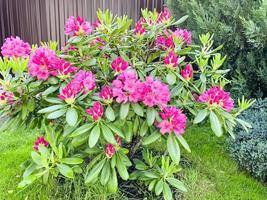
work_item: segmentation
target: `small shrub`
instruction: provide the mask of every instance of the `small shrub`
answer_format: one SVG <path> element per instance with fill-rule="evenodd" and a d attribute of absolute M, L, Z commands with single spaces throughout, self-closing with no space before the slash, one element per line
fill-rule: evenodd
<path fill-rule="evenodd" d="M 236 107 L 229 93 L 223 89 L 228 82 L 225 78 L 226 70 L 221 70 L 225 58 L 218 52 L 219 48 L 212 48 L 213 38 L 209 33 L 199 36 L 201 46 L 191 45 L 192 37 L 190 31 L 178 28 L 174 32 L 170 28 L 184 22 L 186 16 L 175 22 L 167 9 L 161 13 L 142 11 L 143 16 L 136 24 L 134 30 L 129 30 L 132 21 L 126 17 L 114 17 L 109 11 L 97 13 L 98 19 L 93 28 L 85 19 L 70 17 L 65 25 L 65 33 L 71 36 L 63 50 L 57 50 L 56 43 L 51 42 L 29 50 L 29 45 L 17 38 L 7 39 L 2 51 L 4 58 L 0 60 L 0 67 L 3 78 L 0 83 L 0 114 L 9 118 L 2 126 L 2 129 L 23 125 L 40 128 L 42 135 L 36 140 L 30 161 L 26 163 L 22 181 L 18 187 L 25 187 L 40 179 L 46 184 L 55 178 L 64 177 L 69 180 L 81 176 L 87 185 L 102 184 L 109 193 L 116 193 L 124 181 L 144 182 L 150 191 L 169 200 L 173 198 L 172 191 L 174 189 L 185 192 L 186 188 L 178 179 L 176 173 L 180 171 L 179 162 L 182 147 L 190 152 L 190 148 L 183 136 L 186 128 L 194 123 L 201 123 L 209 121 L 213 132 L 219 137 L 226 131 L 233 135 L 233 129 L 238 122 L 246 126 L 243 121 L 238 120 L 237 116 L 251 105 L 251 101 L 241 100 Z M 165 153 L 149 149 L 149 144 L 162 142 Z M 9 75 L 11 69 L 15 76 Z"/>
<path fill-rule="evenodd" d="M 252 127 L 249 131 L 249 133 L 245 132 L 241 127 L 238 127 L 236 131 L 236 139 L 230 141 L 230 151 L 233 158 L 237 161 L 240 166 L 250 172 L 254 176 L 259 179 L 263 181 L 267 181 L 267 99 L 263 100 L 259 100 L 248 110 L 242 114 L 242 118 L 247 121 L 251 123 Z"/>

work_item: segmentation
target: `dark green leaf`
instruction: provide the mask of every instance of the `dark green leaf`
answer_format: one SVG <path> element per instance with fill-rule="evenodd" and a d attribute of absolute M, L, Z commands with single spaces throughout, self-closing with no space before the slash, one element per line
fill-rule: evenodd
<path fill-rule="evenodd" d="M 141 105 L 137 103 L 133 103 L 131 104 L 135 113 L 140 116 L 143 117 L 144 113 L 142 106 L 139 106 Z"/>
<path fill-rule="evenodd" d="M 167 147 L 169 154 L 173 161 L 177 164 L 179 164 L 180 158 L 180 149 L 178 144 L 176 140 L 173 136 L 173 134 L 169 134 L 167 140 Z"/>
<path fill-rule="evenodd" d="M 87 183 L 91 183 L 99 174 L 103 167 L 106 161 L 107 160 L 102 160 L 94 166 L 90 171 L 86 177 L 85 180 L 86 185 Z"/>
<path fill-rule="evenodd" d="M 176 135 L 179 141 L 186 150 L 191 153 L 190 147 L 189 146 L 185 139 L 180 135 Z"/>
<path fill-rule="evenodd" d="M 75 126 L 75 125 L 77 122 L 78 118 L 78 114 L 76 110 L 77 109 L 71 108 L 70 107 L 67 111 L 66 115 L 66 119 L 67 123 L 71 126 Z"/>
<path fill-rule="evenodd" d="M 174 187 L 178 189 L 183 192 L 187 192 L 187 190 L 185 186 L 182 182 L 177 179 L 173 178 L 167 178 L 167 181 Z"/>
<path fill-rule="evenodd" d="M 197 115 L 194 120 L 194 124 L 196 124 L 202 122 L 206 117 L 208 113 L 206 109 L 202 109 L 204 110 L 199 111 Z"/>
<path fill-rule="evenodd" d="M 221 124 L 216 114 L 212 111 L 210 111 L 210 119 L 211 127 L 213 131 L 216 135 L 217 136 L 219 137 L 222 136 L 223 132 L 222 129 Z"/>
<path fill-rule="evenodd" d="M 103 124 L 102 125 L 102 133 L 104 137 L 107 142 L 113 144 L 117 144 L 116 140 L 112 132 L 109 127 L 108 127 Z"/>
<path fill-rule="evenodd" d="M 150 126 L 153 124 L 156 116 L 156 112 L 154 108 L 148 108 L 147 111 L 147 124 Z"/>
<path fill-rule="evenodd" d="M 155 193 L 157 196 L 160 195 L 163 190 L 163 181 L 161 178 L 157 183 L 155 187 Z"/>
<path fill-rule="evenodd" d="M 143 145 L 148 145 L 158 140 L 161 136 L 161 134 L 157 131 L 154 132 L 150 135 L 148 137 L 144 138 L 143 143 Z"/>
<path fill-rule="evenodd" d="M 62 116 L 66 113 L 66 109 L 60 109 L 62 110 L 58 110 L 49 114 L 47 117 L 49 119 L 56 119 Z"/>
<path fill-rule="evenodd" d="M 129 110 L 129 105 L 131 104 L 127 103 L 125 104 L 121 104 L 120 111 L 120 117 L 121 119 L 125 119 L 127 117 Z"/>
<path fill-rule="evenodd" d="M 60 109 L 66 106 L 64 105 L 52 105 L 54 106 L 47 107 L 38 111 L 38 113 L 46 113 L 55 111 Z"/>
<path fill-rule="evenodd" d="M 106 109 L 105 114 L 106 118 L 111 121 L 114 121 L 115 120 L 115 116 L 114 111 L 112 108 L 113 107 L 108 106 Z"/>
<path fill-rule="evenodd" d="M 73 171 L 69 166 L 62 164 L 57 164 L 57 167 L 62 175 L 68 178 L 74 178 Z"/>
<path fill-rule="evenodd" d="M 66 164 L 77 165 L 75 164 L 80 164 L 84 161 L 83 160 L 82 158 L 78 158 L 73 157 L 69 158 L 65 158 L 61 159 L 61 162 Z"/>

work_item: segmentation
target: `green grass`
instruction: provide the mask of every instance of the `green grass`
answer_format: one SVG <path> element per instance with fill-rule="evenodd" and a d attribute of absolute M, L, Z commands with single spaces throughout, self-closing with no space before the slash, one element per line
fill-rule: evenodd
<path fill-rule="evenodd" d="M 225 138 L 217 138 L 211 133 L 210 129 L 201 127 L 193 127 L 188 130 L 185 136 L 191 148 L 192 154 L 184 153 L 186 159 L 183 162 L 184 169 L 182 174 L 185 179 L 184 181 L 189 189 L 188 193 L 184 195 L 184 199 L 189 200 L 262 200 L 267 198 L 267 187 L 260 183 L 238 168 L 234 161 L 232 161 L 227 152 L 227 146 L 225 142 Z M 23 130 L 19 130 L 14 133 L 8 132 L 0 133 L 0 161 L 0 200 L 37 200 L 72 199 L 79 200 L 83 199 L 98 200 L 107 199 L 107 195 L 98 186 L 87 188 L 81 184 L 75 184 L 75 188 L 71 187 L 71 184 L 64 184 L 60 186 L 55 186 L 58 184 L 53 184 L 48 187 L 38 184 L 29 187 L 22 191 L 17 190 L 16 187 L 20 179 L 22 172 L 19 166 L 22 162 L 29 158 L 32 150 L 33 143 L 36 137 L 36 133 Z M 124 199 L 121 194 L 110 198 L 119 200 Z M 98 196 L 93 196 L 93 194 L 102 194 Z"/>

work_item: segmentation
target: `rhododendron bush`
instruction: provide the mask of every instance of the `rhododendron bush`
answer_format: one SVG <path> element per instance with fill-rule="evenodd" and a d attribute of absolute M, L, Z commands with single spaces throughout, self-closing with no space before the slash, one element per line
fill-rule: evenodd
<path fill-rule="evenodd" d="M 143 15 L 135 25 L 133 30 L 129 30 L 132 21 L 125 17 L 114 17 L 109 11 L 97 13 L 97 21 L 92 24 L 79 17 L 70 17 L 65 24 L 65 32 L 69 37 L 67 45 L 58 51 L 55 42 L 44 43 L 39 47 L 29 45 L 17 37 L 7 38 L 2 48 L 0 97 L 1 114 L 7 120 L 1 125 L 2 130 L 22 125 L 31 128 L 37 127 L 39 132 L 30 160 L 25 163 L 25 171 L 19 187 L 24 187 L 40 179 L 45 183 L 56 177 L 74 178 L 83 177 L 85 183 L 90 185 L 99 182 L 110 192 L 116 192 L 122 181 L 131 180 L 139 180 L 157 195 L 163 195 L 165 199 L 172 199 L 172 189 L 187 191 L 182 182 L 178 180 L 176 174 L 180 169 L 180 147 L 190 152 L 190 148 L 183 136 L 187 127 L 197 124 L 209 123 L 214 133 L 219 137 L 225 132 L 234 137 L 233 129 L 238 122 L 246 128 L 250 125 L 238 118 L 239 114 L 250 106 L 252 102 L 241 99 L 235 107 L 231 95 L 222 88 L 229 82 L 224 76 L 229 71 L 220 69 L 225 59 L 217 51 L 222 47 L 212 48 L 212 34 L 199 35 L 201 46 L 191 45 L 192 37 L 190 31 L 176 28 L 186 17 L 175 22 L 166 8 L 162 13 L 142 11 Z M 161 151 L 154 147 L 153 142 L 161 145 Z"/>

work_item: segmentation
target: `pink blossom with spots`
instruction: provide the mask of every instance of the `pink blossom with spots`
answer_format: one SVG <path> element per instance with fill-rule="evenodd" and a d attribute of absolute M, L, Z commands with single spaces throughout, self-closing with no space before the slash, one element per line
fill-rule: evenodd
<path fill-rule="evenodd" d="M 94 121 L 98 121 L 103 115 L 104 111 L 104 109 L 101 103 L 97 102 L 94 102 L 92 107 L 87 109 L 86 110 L 87 114 L 88 114 L 92 117 Z"/>
<path fill-rule="evenodd" d="M 112 100 L 113 96 L 111 87 L 107 85 L 105 85 L 101 91 L 100 90 L 99 97 L 105 100 Z"/>
<path fill-rule="evenodd" d="M 74 103 L 77 96 L 80 91 L 80 88 L 76 86 L 78 85 L 72 84 L 72 82 L 71 82 L 61 90 L 59 95 L 58 96 L 59 99 L 64 100 L 67 104 L 71 104 Z"/>
<path fill-rule="evenodd" d="M 135 34 L 140 36 L 144 34 L 146 30 L 144 25 L 145 21 L 145 20 L 142 16 L 135 25 L 134 30 L 134 32 Z"/>
<path fill-rule="evenodd" d="M 9 91 L 7 91 L 3 89 L 0 87 L 0 106 L 2 105 L 11 104 L 15 101 L 15 97 L 13 93 Z"/>
<path fill-rule="evenodd" d="M 185 68 L 181 70 L 181 75 L 184 79 L 189 80 L 193 77 L 193 70 L 190 64 L 187 64 Z"/>
<path fill-rule="evenodd" d="M 31 76 L 35 77 L 39 80 L 47 80 L 54 72 L 53 73 L 54 67 L 53 69 L 53 64 L 57 58 L 55 52 L 47 48 L 43 47 L 38 47 L 30 57 L 29 64 L 29 72 Z"/>
<path fill-rule="evenodd" d="M 72 16 L 68 18 L 65 24 L 65 32 L 63 32 L 67 35 L 73 35 L 77 36 L 82 35 L 87 35 L 91 33 L 92 32 L 92 28 L 89 22 L 85 21 L 84 19 L 79 16 L 75 18 L 75 17 Z"/>
<path fill-rule="evenodd" d="M 207 103 L 211 106 L 218 106 L 229 112 L 234 108 L 234 102 L 232 98 L 230 97 L 230 93 L 228 92 L 226 92 L 218 86 L 213 86 L 213 87 L 209 89 L 202 94 L 198 97 L 198 101 L 201 102 Z"/>
<path fill-rule="evenodd" d="M 175 30 L 174 35 L 178 38 L 182 39 L 182 41 L 186 43 L 188 45 L 190 45 L 192 41 L 192 36 L 191 32 L 186 29 L 176 29 L 176 32 Z"/>
<path fill-rule="evenodd" d="M 158 80 L 155 80 L 151 77 L 147 77 L 145 82 L 142 85 L 142 98 L 141 96 L 142 101 L 146 106 L 151 107 L 158 105 L 161 109 L 162 108 L 166 107 L 167 104 L 170 100 L 170 92 L 168 86 Z"/>
<path fill-rule="evenodd" d="M 45 147 L 47 147 L 49 144 L 45 139 L 44 137 L 38 137 L 36 141 L 34 143 L 34 147 L 33 147 L 35 151 L 38 151 L 39 150 L 39 146 L 42 145 Z"/>
<path fill-rule="evenodd" d="M 75 67 L 71 66 L 69 62 L 68 62 L 63 59 L 55 59 L 55 60 L 52 64 L 53 71 L 50 73 L 54 75 L 54 76 L 58 76 L 60 78 L 65 78 L 70 77 L 70 74 L 75 72 L 78 69 Z"/>
<path fill-rule="evenodd" d="M 162 134 L 169 133 L 169 134 L 173 132 L 178 135 L 180 135 L 184 133 L 186 125 L 186 122 L 187 118 L 185 114 L 183 114 L 182 110 L 178 109 L 174 106 L 170 106 L 165 108 L 164 108 L 163 112 L 160 113 L 160 117 L 162 118 L 162 121 L 157 125 L 160 130 L 160 131 Z"/>
<path fill-rule="evenodd" d="M 117 72 L 120 73 L 124 71 L 128 68 L 128 62 L 125 61 L 125 59 L 124 61 L 122 57 L 118 57 L 112 61 L 111 66 L 112 69 Z"/>
<path fill-rule="evenodd" d="M 112 158 L 116 151 L 113 145 L 111 144 L 107 144 L 105 152 L 106 155 L 109 159 Z"/>
<path fill-rule="evenodd" d="M 29 56 L 31 52 L 31 47 L 29 43 L 25 42 L 22 40 L 17 36 L 15 37 L 11 36 L 11 37 L 5 39 L 5 40 L 2 47 L 1 48 L 1 52 L 4 57 L 10 58 L 14 57 L 19 58 L 25 58 Z"/>
<path fill-rule="evenodd" d="M 165 7 L 163 12 L 162 12 L 158 15 L 157 22 L 158 23 L 164 23 L 169 22 L 172 18 L 171 14 L 168 9 L 169 8 Z"/>
<path fill-rule="evenodd" d="M 90 92 L 91 91 L 96 87 L 95 78 L 94 74 L 92 72 L 83 70 L 80 70 L 77 74 L 76 72 L 74 79 L 71 81 L 74 86 L 75 84 L 77 88 L 80 88 L 80 91 L 84 90 L 84 93 Z"/>
<path fill-rule="evenodd" d="M 112 87 L 113 97 L 115 97 L 117 102 L 120 103 L 135 102 L 135 103 L 141 100 L 143 88 L 142 89 L 142 84 L 138 79 L 137 74 L 132 70 L 129 70 L 125 71 L 121 74 L 117 76 L 117 77 L 112 83 Z"/>
<path fill-rule="evenodd" d="M 178 65 L 178 56 L 173 52 L 175 51 L 170 51 L 166 57 L 164 59 L 164 64 L 171 68 L 176 68 Z"/>

